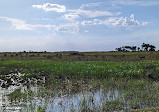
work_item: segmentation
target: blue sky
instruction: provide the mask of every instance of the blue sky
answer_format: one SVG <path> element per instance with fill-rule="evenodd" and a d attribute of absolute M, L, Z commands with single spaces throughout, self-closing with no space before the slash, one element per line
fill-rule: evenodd
<path fill-rule="evenodd" d="M 143 42 L 155 45 L 159 50 L 159 12 L 159 0 L 99 0 L 68 0 L 70 1 L 62 0 L 1 0 L 0 3 L 0 52 L 9 51 L 30 51 L 28 50 L 37 51 L 71 51 L 108 51 L 115 50 L 115 48 L 125 45 L 133 45 L 140 46 Z"/>

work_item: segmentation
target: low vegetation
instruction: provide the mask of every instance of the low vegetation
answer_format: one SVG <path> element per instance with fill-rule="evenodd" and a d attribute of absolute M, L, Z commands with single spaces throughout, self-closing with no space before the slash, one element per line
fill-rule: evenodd
<path fill-rule="evenodd" d="M 51 52 L 45 52 L 47 53 L 41 52 L 21 52 L 15 53 L 17 52 L 0 53 L 0 61 L 13 61 L 11 60 L 20 61 L 35 61 L 40 60 L 59 61 L 63 62 L 64 61 L 70 61 L 68 62 L 77 61 L 115 61 L 113 62 L 122 61 L 133 61 L 150 60 L 159 60 L 159 51 L 143 51 L 127 52 L 123 51 L 119 52 L 117 51 L 113 51 L 111 52 Z"/>
<path fill-rule="evenodd" d="M 47 75 L 69 77 L 88 77 L 103 78 L 116 77 L 114 78 L 123 77 L 131 77 L 136 78 L 143 77 L 143 75 L 147 76 L 158 77 L 159 67 L 159 61 L 148 61 L 128 62 L 90 62 L 86 61 L 76 62 L 63 62 L 43 61 L 1 61 L 0 64 L 0 72 L 1 76 L 4 74 L 15 73 L 17 72 L 26 73 L 27 78 L 28 77 L 33 77 L 35 78 L 42 75 Z"/>
<path fill-rule="evenodd" d="M 7 95 L 7 96 L 11 102 L 26 102 L 31 101 L 34 99 L 39 99 L 48 97 L 52 97 L 56 99 L 55 96 L 69 96 L 69 99 L 73 94 L 73 97 L 78 96 L 81 98 L 77 100 L 78 104 L 78 108 L 74 103 L 69 100 L 69 108 L 64 107 L 64 102 L 59 102 L 58 104 L 63 110 L 58 111 L 65 111 L 68 109 L 72 111 L 126 111 L 138 112 L 143 111 L 153 111 L 158 110 L 159 86 L 158 82 L 159 78 L 159 51 L 145 52 L 137 51 L 135 52 L 60 52 L 56 53 L 38 52 L 5 53 L 0 53 L 0 80 L 6 83 L 1 83 L 1 87 L 6 88 L 10 86 L 12 82 L 20 83 L 24 86 L 27 86 L 27 89 L 19 88 Z M 42 104 L 38 104 L 37 106 L 29 107 L 29 109 L 33 110 L 35 109 L 40 112 L 44 112 L 48 109 Z M 35 91 L 29 88 L 32 84 L 32 87 L 39 85 L 38 86 Z M 100 103 L 95 100 L 100 99 Z"/>

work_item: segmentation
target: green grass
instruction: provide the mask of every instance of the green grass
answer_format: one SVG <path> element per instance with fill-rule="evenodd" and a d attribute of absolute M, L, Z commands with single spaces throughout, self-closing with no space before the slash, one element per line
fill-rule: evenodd
<path fill-rule="evenodd" d="M 36 77 L 37 77 L 42 73 L 44 73 L 46 75 L 58 76 L 79 77 L 87 77 L 106 78 L 113 77 L 117 78 L 122 77 L 131 77 L 135 78 L 142 77 L 143 75 L 144 67 L 147 66 L 155 66 L 155 75 L 159 75 L 159 61 L 148 61 L 128 62 L 92 62 L 87 61 L 75 62 L 62 62 L 44 61 L 1 61 L 0 64 L 0 73 L 1 75 L 6 74 L 12 71 L 13 72 L 20 72 L 24 73 L 31 74 Z"/>

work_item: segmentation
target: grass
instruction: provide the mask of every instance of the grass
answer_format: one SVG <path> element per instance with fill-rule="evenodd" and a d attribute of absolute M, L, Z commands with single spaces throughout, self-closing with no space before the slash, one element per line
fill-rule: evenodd
<path fill-rule="evenodd" d="M 16 52 L 0 53 L 0 59 L 1 61 L 18 60 L 28 61 L 30 60 L 34 61 L 35 60 L 43 60 L 60 61 L 132 61 L 149 60 L 159 60 L 159 56 L 158 58 L 159 52 L 157 51 L 153 52 L 74 52 L 52 52 L 54 53 L 46 52 Z M 140 58 L 143 57 L 145 58 Z"/>
<path fill-rule="evenodd" d="M 0 64 L 0 73 L 1 75 L 10 73 L 11 72 L 20 72 L 28 74 L 28 77 L 35 77 L 35 78 L 41 75 L 42 74 L 55 76 L 74 77 L 88 77 L 103 78 L 116 77 L 114 78 L 127 77 L 131 77 L 135 78 L 142 77 L 143 75 L 145 65 L 146 66 L 155 66 L 155 72 L 157 72 L 152 74 L 158 75 L 159 71 L 159 61 L 154 61 L 150 60 L 152 61 L 148 61 L 128 62 L 90 62 L 86 61 L 76 62 L 63 62 L 43 61 L 1 61 Z"/>
<path fill-rule="evenodd" d="M 93 104 L 90 100 L 89 102 L 89 97 L 84 97 L 82 101 L 81 99 L 82 104 L 83 104 L 81 108 L 85 110 L 86 111 L 119 111 L 124 110 L 123 112 L 127 111 L 138 112 L 147 112 L 151 110 L 154 111 L 155 109 L 151 108 L 154 107 L 155 107 L 159 105 L 158 101 L 159 99 L 159 93 L 158 95 L 159 86 L 155 84 L 159 82 L 152 82 L 145 79 L 140 80 L 132 79 L 131 80 L 129 79 L 123 78 L 125 79 L 122 79 L 114 81 L 114 79 L 111 79 L 107 82 L 100 81 L 104 84 L 103 85 L 102 89 L 103 89 L 102 93 L 100 97 L 100 105 L 95 105 L 93 109 L 92 106 Z M 146 108 L 150 107 L 150 109 L 138 109 L 140 108 L 144 108 L 141 106 L 146 106 Z M 93 98 L 95 102 L 95 98 L 93 96 Z M 110 84 L 108 86 L 108 83 Z M 108 97 L 109 95 L 109 99 Z M 157 111 L 157 107 L 156 110 Z"/>
<path fill-rule="evenodd" d="M 141 108 L 142 105 L 146 105 L 147 109 L 149 107 L 155 107 L 159 105 L 158 101 L 159 99 L 159 83 L 154 81 L 151 81 L 147 79 L 137 79 L 123 78 L 117 79 L 113 78 L 109 78 L 109 81 L 107 78 L 103 79 L 95 79 L 89 78 L 91 79 L 80 80 L 70 79 L 69 81 L 63 80 L 59 82 L 54 86 L 52 86 L 52 88 L 39 87 L 37 88 L 37 92 L 33 89 L 29 89 L 22 92 L 21 93 L 20 89 L 14 91 L 13 93 L 9 94 L 9 98 L 11 101 L 18 100 L 22 101 L 26 99 L 31 102 L 34 97 L 41 98 L 53 97 L 57 95 L 67 96 L 67 94 L 69 99 L 73 98 L 70 96 L 76 97 L 76 95 L 81 95 L 76 101 L 78 105 L 78 110 L 81 111 L 119 111 L 124 110 L 137 109 Z M 77 106 L 73 104 L 74 103 L 70 101 L 66 102 L 73 105 L 69 105 L 70 110 L 77 110 Z M 61 107 L 65 110 L 67 110 L 67 107 L 62 102 Z M 97 99 L 101 102 L 97 103 Z M 97 97 L 97 93 L 100 95 Z M 26 98 L 27 95 L 30 98 Z M 98 90 L 102 89 L 102 91 Z M 51 99 L 54 100 L 54 98 Z M 77 86 L 72 86 L 75 85 Z M 86 93 L 89 92 L 88 94 Z"/>
<path fill-rule="evenodd" d="M 101 96 L 101 105 L 96 105 L 93 101 L 95 100 L 93 94 L 88 98 L 84 96 L 79 103 L 80 111 L 105 111 L 103 110 L 112 111 L 120 111 L 125 109 L 122 107 L 131 106 L 131 110 L 128 111 L 136 112 L 141 111 L 146 112 L 151 111 L 158 111 L 158 108 L 142 109 L 137 109 L 142 107 L 140 105 L 147 105 L 147 107 L 157 107 L 159 98 L 158 90 L 159 90 L 158 84 L 159 76 L 159 52 L 86 52 L 84 53 L 78 53 L 74 54 L 70 53 L 20 53 L 15 54 L 13 53 L 8 53 L 4 56 L 3 52 L 0 55 L 0 77 L 3 78 L 4 74 L 17 73 L 19 72 L 25 74 L 23 77 L 24 79 L 29 78 L 39 78 L 42 76 L 46 76 L 46 85 L 50 86 L 48 92 L 48 87 L 40 88 L 36 96 L 39 97 L 45 97 L 51 95 L 60 94 L 63 92 L 62 94 L 78 94 L 79 92 L 87 90 L 87 89 L 93 93 L 97 91 L 101 88 L 103 89 L 103 95 L 109 91 L 111 95 L 110 96 L 111 101 L 105 96 Z M 35 95 L 30 91 L 21 92 L 19 89 L 8 95 L 11 101 L 25 99 L 29 92 L 31 98 Z M 116 89 L 118 92 L 118 96 L 114 100 Z M 45 111 L 41 106 L 37 109 L 40 111 Z M 76 110 L 72 102 L 72 107 L 69 108 L 72 110 Z M 141 59 L 140 56 L 145 57 L 144 59 Z"/>
<path fill-rule="evenodd" d="M 120 111 L 123 112 L 158 112 L 159 111 L 159 107 L 155 107 L 153 108 L 140 109 L 136 109 L 127 111 Z"/>
<path fill-rule="evenodd" d="M 27 99 L 31 99 L 31 96 L 32 98 L 34 94 L 33 93 L 31 90 L 25 90 L 22 92 L 20 88 L 18 89 L 17 89 L 13 92 L 9 94 L 8 95 L 9 100 L 12 102 L 15 102 L 13 101 L 17 102 L 24 101 L 22 102 L 27 102 Z"/>

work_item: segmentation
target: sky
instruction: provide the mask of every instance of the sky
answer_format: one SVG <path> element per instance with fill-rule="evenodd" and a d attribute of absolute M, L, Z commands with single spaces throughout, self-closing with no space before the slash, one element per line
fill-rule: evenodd
<path fill-rule="evenodd" d="M 159 49 L 159 8 L 159 0 L 1 0 L 0 3 L 0 52 L 4 52 L 33 51 L 47 51 L 51 52 L 64 51 L 114 51 L 118 47 L 130 45 L 131 46 L 141 46 L 142 43 L 146 43 L 154 45 Z"/>

